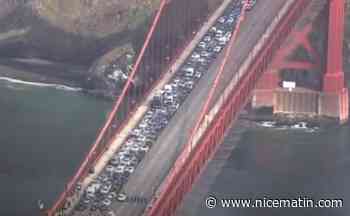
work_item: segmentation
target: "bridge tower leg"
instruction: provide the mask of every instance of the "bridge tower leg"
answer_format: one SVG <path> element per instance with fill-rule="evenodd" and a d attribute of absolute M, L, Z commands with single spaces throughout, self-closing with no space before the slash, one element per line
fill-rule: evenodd
<path fill-rule="evenodd" d="M 321 12 L 312 20 L 304 19 L 296 26 L 283 46 L 275 52 L 272 62 L 269 67 L 260 80 L 253 95 L 252 104 L 253 108 L 266 107 L 272 107 L 274 113 L 281 113 L 325 116 L 334 118 L 338 120 L 342 123 L 348 120 L 349 112 L 349 96 L 348 89 L 345 84 L 343 68 L 343 44 L 345 24 L 345 0 L 329 0 L 322 5 L 317 5 L 317 0 L 310 9 L 311 12 L 316 5 Z M 284 69 L 298 73 L 307 71 L 313 77 L 310 81 L 315 81 L 315 85 L 312 83 L 302 87 L 297 86 L 295 90 L 291 91 L 282 88 L 281 83 L 282 80 L 280 72 Z M 310 37 L 314 29 L 326 33 L 321 37 L 322 45 L 321 51 L 319 51 L 313 46 L 314 42 Z M 298 60 L 294 60 L 297 48 L 303 48 L 309 58 L 305 61 Z M 316 28 L 315 23 L 320 24 L 321 30 Z M 326 16 L 326 26 L 323 22 Z"/>
<path fill-rule="evenodd" d="M 343 67 L 343 45 L 345 26 L 345 0 L 330 0 L 329 3 L 329 15 L 327 49 L 327 55 L 326 70 L 323 77 L 323 85 L 322 94 L 320 108 L 320 114 L 323 115 L 339 118 L 340 121 L 343 122 L 348 120 L 349 112 L 348 89 L 345 85 Z"/>

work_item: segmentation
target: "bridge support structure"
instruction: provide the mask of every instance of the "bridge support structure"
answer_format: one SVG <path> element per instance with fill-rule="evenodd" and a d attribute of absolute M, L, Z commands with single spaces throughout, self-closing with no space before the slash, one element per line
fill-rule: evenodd
<path fill-rule="evenodd" d="M 229 92 L 223 94 L 220 106 L 213 117 L 211 111 L 207 113 L 211 121 L 203 133 L 197 141 L 197 143 L 190 152 L 186 147 L 184 148 L 164 182 L 146 210 L 144 215 L 151 216 L 167 216 L 174 215 L 177 207 L 181 202 L 187 192 L 190 191 L 193 184 L 200 174 L 206 164 L 215 153 L 224 138 L 227 131 L 238 116 L 242 108 L 247 104 L 255 86 L 264 71 L 266 71 L 271 62 L 274 50 L 279 49 L 287 36 L 290 32 L 308 4 L 310 0 L 299 0 L 295 1 L 288 1 L 290 4 L 288 12 L 278 19 L 278 23 L 264 38 L 261 49 L 259 49 L 246 65 L 242 64 L 248 67 L 241 67 L 243 75 L 239 78 L 232 89 L 227 88 Z"/>
<path fill-rule="evenodd" d="M 292 33 L 283 46 L 274 55 L 272 63 L 259 82 L 254 92 L 252 102 L 253 108 L 268 107 L 272 107 L 275 114 L 279 113 L 296 115 L 319 116 L 331 117 L 336 119 L 342 123 L 348 121 L 349 111 L 349 102 L 348 89 L 345 85 L 343 67 L 343 45 L 345 13 L 345 0 L 333 0 L 321 1 L 314 1 L 314 5 L 310 5 L 309 10 L 315 10 L 315 6 L 319 5 L 318 9 L 322 10 L 317 16 L 316 21 L 302 20 L 300 24 L 294 28 Z M 296 81 L 296 88 L 283 88 L 282 84 L 283 80 L 282 75 L 286 70 L 298 73 L 303 73 L 307 72 L 311 81 L 307 86 L 299 86 Z M 320 52 L 316 49 L 310 36 L 316 27 L 315 23 L 320 21 L 326 13 L 326 20 L 322 23 L 322 27 L 326 26 L 326 34 L 322 40 L 324 49 Z M 290 60 L 296 57 L 296 53 L 300 47 L 307 53 L 307 60 Z"/>
<path fill-rule="evenodd" d="M 329 1 L 329 13 L 328 36 L 327 61 L 326 66 L 326 71 L 323 77 L 323 92 L 320 107 L 320 114 L 328 116 L 337 117 L 342 122 L 348 121 L 349 113 L 349 102 L 348 89 L 345 85 L 344 79 L 343 62 L 343 46 L 345 22 L 345 0 L 340 0 L 334 1 Z"/>
<path fill-rule="evenodd" d="M 81 193 L 100 172 L 107 162 L 101 159 L 107 151 L 111 151 L 119 148 L 121 141 L 126 138 L 122 133 L 141 105 L 146 103 L 147 98 L 160 82 L 164 81 L 167 72 L 172 70 L 170 67 L 194 37 L 195 33 L 210 16 L 210 11 L 215 9 L 219 4 L 220 0 L 206 0 L 199 4 L 195 1 L 181 0 L 174 1 L 168 0 L 159 0 L 159 7 L 150 18 L 149 29 L 145 35 L 144 42 L 141 47 L 126 81 L 115 100 L 111 110 L 108 114 L 105 122 L 97 133 L 97 137 L 73 176 L 68 181 L 59 197 L 45 213 L 48 216 L 66 215 L 70 214 L 82 195 Z M 143 82 L 133 82 L 138 79 Z M 81 188 L 77 191 L 77 186 Z"/>

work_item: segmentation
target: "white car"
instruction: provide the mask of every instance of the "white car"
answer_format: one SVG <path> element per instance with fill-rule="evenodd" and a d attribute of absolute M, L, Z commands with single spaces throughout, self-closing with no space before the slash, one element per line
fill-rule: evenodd
<path fill-rule="evenodd" d="M 187 71 L 185 74 L 186 77 L 193 77 L 194 73 L 193 71 Z"/>
<path fill-rule="evenodd" d="M 220 42 L 227 42 L 228 40 L 228 38 L 224 36 L 220 36 L 222 37 L 217 37 L 216 40 Z"/>
<path fill-rule="evenodd" d="M 103 194 L 105 194 L 109 193 L 112 187 L 112 185 L 110 184 L 104 184 L 100 190 L 100 192 Z"/>
<path fill-rule="evenodd" d="M 172 95 L 171 97 L 167 97 L 164 103 L 166 104 L 164 105 L 170 105 L 174 103 L 175 101 L 175 99 Z M 192 74 L 188 75 L 188 74 L 187 72 L 185 76 L 189 77 L 190 76 L 194 76 Z"/>
<path fill-rule="evenodd" d="M 199 58 L 200 58 L 200 54 L 196 52 L 194 52 L 191 56 L 191 58 L 195 60 Z"/>
<path fill-rule="evenodd" d="M 145 119 L 141 121 L 139 125 L 140 128 L 144 128 L 148 127 L 147 119 L 146 121 Z"/>
<path fill-rule="evenodd" d="M 235 20 L 234 17 L 230 17 L 226 20 L 226 24 L 230 24 L 229 25 L 234 23 Z"/>
<path fill-rule="evenodd" d="M 119 159 L 113 158 L 109 161 L 110 164 L 115 166 L 119 164 Z"/>
<path fill-rule="evenodd" d="M 144 142 L 146 139 L 147 138 L 143 135 L 141 135 L 137 137 L 137 141 L 142 142 Z"/>
<path fill-rule="evenodd" d="M 173 86 L 170 84 L 166 84 L 164 87 L 164 91 L 167 92 L 172 92 L 173 90 Z"/>
<path fill-rule="evenodd" d="M 194 76 L 199 79 L 202 75 L 203 74 L 199 71 L 197 71 Z"/>
<path fill-rule="evenodd" d="M 138 136 L 140 135 L 142 131 L 139 129 L 136 128 L 132 130 L 131 135 Z"/>
<path fill-rule="evenodd" d="M 114 200 L 112 199 L 116 198 L 117 194 L 116 192 L 112 192 L 110 193 L 109 193 L 107 197 L 111 200 Z"/>
<path fill-rule="evenodd" d="M 86 205 L 90 204 L 91 199 L 90 201 L 90 199 L 85 199 L 87 198 L 83 199 L 83 203 Z"/>
<path fill-rule="evenodd" d="M 218 42 L 218 45 L 224 46 L 225 44 L 226 46 L 227 40 L 222 40 Z"/>
<path fill-rule="evenodd" d="M 101 186 L 101 184 L 97 183 L 93 183 L 91 184 L 87 187 L 86 192 L 88 197 L 94 197 L 97 190 L 99 190 Z"/>
<path fill-rule="evenodd" d="M 144 152 L 148 152 L 149 150 L 149 146 L 145 145 L 147 146 L 144 146 L 140 147 L 140 150 Z"/>
<path fill-rule="evenodd" d="M 185 88 L 192 89 L 193 89 L 194 85 L 193 81 L 187 81 L 185 85 L 187 87 Z"/>
<path fill-rule="evenodd" d="M 199 61 L 197 62 L 202 63 L 206 63 L 208 61 L 204 58 L 201 58 L 197 60 Z"/>
<path fill-rule="evenodd" d="M 106 171 L 109 173 L 113 173 L 114 171 L 114 167 L 111 165 L 107 165 L 106 167 Z"/>
<path fill-rule="evenodd" d="M 218 37 L 222 37 L 224 33 L 223 31 L 219 29 L 218 31 L 217 29 L 215 36 Z"/>
<path fill-rule="evenodd" d="M 102 203 L 104 204 L 102 205 L 109 206 L 110 206 L 112 202 L 110 199 L 104 199 Z"/>
<path fill-rule="evenodd" d="M 213 39 L 208 35 L 206 36 L 202 39 L 206 42 L 209 42 Z M 211 27 L 215 29 L 214 31 L 216 31 L 216 28 L 215 27 Z"/>
<path fill-rule="evenodd" d="M 124 173 L 125 167 L 126 166 L 120 165 L 119 166 L 118 165 L 114 171 L 116 173 L 120 174 Z"/>
<path fill-rule="evenodd" d="M 210 28 L 211 29 L 208 31 L 213 33 L 217 31 L 217 28 L 214 26 Z"/>
<path fill-rule="evenodd" d="M 194 75 L 194 71 L 195 72 L 193 67 L 183 67 L 182 71 L 186 72 L 185 73 L 185 76 L 190 77 L 192 77 Z"/>
<path fill-rule="evenodd" d="M 212 54 L 206 51 L 202 51 L 201 54 L 202 57 L 208 57 Z"/>
<path fill-rule="evenodd" d="M 125 171 L 130 173 L 130 174 L 134 172 L 135 168 L 131 166 L 127 166 L 129 167 L 126 167 Z"/>
<path fill-rule="evenodd" d="M 221 16 L 218 20 L 218 22 L 222 24 L 225 23 L 226 19 L 224 16 L 222 18 Z"/>
<path fill-rule="evenodd" d="M 124 193 L 119 193 L 117 197 L 117 200 L 121 202 L 125 201 L 127 198 L 126 194 Z"/>
<path fill-rule="evenodd" d="M 220 46 L 215 46 L 213 50 L 214 52 L 219 53 L 222 49 L 222 47 Z"/>
<path fill-rule="evenodd" d="M 136 145 L 132 145 L 134 146 L 131 146 L 131 150 L 135 152 L 137 152 L 141 149 Z"/>
<path fill-rule="evenodd" d="M 122 159 L 121 162 L 121 164 L 127 166 L 131 165 L 131 160 L 129 159 Z"/>
<path fill-rule="evenodd" d="M 205 49 L 207 47 L 207 43 L 203 41 L 199 43 L 198 46 L 199 47 L 203 49 Z"/>

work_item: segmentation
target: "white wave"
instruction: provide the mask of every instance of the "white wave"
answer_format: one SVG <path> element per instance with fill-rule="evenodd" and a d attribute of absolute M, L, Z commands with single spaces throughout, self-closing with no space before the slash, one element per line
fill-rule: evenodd
<path fill-rule="evenodd" d="M 0 77 L 0 80 L 2 80 L 13 83 L 27 85 L 41 87 L 50 87 L 62 90 L 73 91 L 79 91 L 83 90 L 81 88 L 77 88 L 63 85 L 59 84 L 46 83 L 34 82 L 26 81 L 12 78 L 6 77 Z"/>
<path fill-rule="evenodd" d="M 276 123 L 277 122 L 269 121 L 261 121 L 263 122 L 258 122 L 257 124 L 262 127 L 266 127 L 271 128 L 275 127 Z"/>
<path fill-rule="evenodd" d="M 289 130 L 290 128 L 290 127 L 286 125 L 281 125 L 283 126 L 279 126 L 274 129 L 278 130 Z"/>
<path fill-rule="evenodd" d="M 80 91 L 83 89 L 81 88 L 71 87 L 63 85 L 55 84 L 54 83 L 54 87 L 57 89 L 71 91 Z"/>
<path fill-rule="evenodd" d="M 260 121 L 262 122 L 257 122 L 257 124 L 258 126 L 276 130 L 288 130 L 293 131 L 291 130 L 297 131 L 301 131 L 309 133 L 314 133 L 318 132 L 320 128 L 318 127 L 307 127 L 307 123 L 305 122 L 300 122 L 293 125 L 277 125 L 276 122 L 270 121 Z"/>

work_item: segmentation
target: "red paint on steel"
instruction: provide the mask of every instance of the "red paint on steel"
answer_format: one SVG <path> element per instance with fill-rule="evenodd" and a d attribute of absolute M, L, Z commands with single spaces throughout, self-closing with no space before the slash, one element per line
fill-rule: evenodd
<path fill-rule="evenodd" d="M 327 61 L 327 67 L 326 72 L 324 76 L 323 91 L 328 92 L 335 92 L 340 93 L 344 87 L 343 59 L 343 44 L 345 25 L 344 27 L 345 17 L 345 0 L 329 0 L 329 13 L 328 38 Z"/>
<path fill-rule="evenodd" d="M 341 123 L 345 123 L 348 120 L 349 116 L 349 90 L 346 88 L 344 88 L 341 93 L 340 96 L 340 115 L 339 119 Z"/>
<path fill-rule="evenodd" d="M 281 79 L 280 78 L 276 70 L 270 69 L 270 70 L 265 72 L 261 78 L 259 80 L 256 86 L 256 89 L 263 90 L 269 90 L 277 88 Z M 267 98 L 270 100 L 272 100 L 272 98 Z M 259 97 L 258 95 L 255 96 Z"/>
<path fill-rule="evenodd" d="M 127 82 L 126 82 L 120 95 L 117 99 L 115 104 L 112 110 L 109 115 L 107 120 L 102 128 L 99 133 L 96 140 L 76 173 L 72 179 L 67 185 L 67 187 L 54 204 L 52 208 L 48 212 L 49 216 L 53 215 L 58 209 L 62 207 L 66 199 L 69 192 L 73 191 L 75 185 L 83 175 L 88 168 L 89 170 L 88 164 L 94 161 L 94 156 L 96 159 L 96 150 L 105 136 L 123 100 L 126 95 L 128 89 L 129 89 L 133 79 L 140 65 L 142 59 L 150 41 L 163 10 L 166 4 L 166 0 L 162 0 L 159 8 L 148 33 L 145 41 L 136 61 L 131 73 L 128 78 Z"/>
<path fill-rule="evenodd" d="M 210 90 L 207 98 L 204 105 L 201 110 L 200 115 L 196 122 L 195 126 L 191 131 L 187 145 L 185 147 L 189 148 L 189 151 L 193 150 L 192 149 L 192 142 L 195 134 L 197 133 L 198 129 L 204 118 L 208 113 L 209 107 L 215 92 L 220 81 L 222 77 L 226 63 L 227 62 L 232 50 L 233 45 L 237 37 L 241 24 L 244 19 L 246 10 L 245 9 L 245 4 L 242 9 L 242 13 L 239 18 L 237 25 L 234 27 L 232 36 L 229 43 L 227 48 L 224 54 L 223 60 L 220 66 L 216 72 L 216 74 L 215 79 L 213 85 Z"/>
<path fill-rule="evenodd" d="M 316 69 L 317 67 L 317 65 L 309 62 L 307 61 L 287 61 L 279 63 L 278 67 L 280 68 L 287 69 L 304 70 L 309 70 Z"/>
<path fill-rule="evenodd" d="M 188 45 L 192 40 L 195 35 L 191 34 L 189 39 L 184 42 L 183 46 L 180 47 L 173 51 L 174 55 L 170 62 L 167 66 L 164 71 L 169 71 L 171 67 L 178 58 L 179 55 L 181 54 L 185 47 L 189 46 Z M 61 195 L 59 200 L 55 203 L 57 203 L 57 207 L 49 209 L 47 212 L 47 215 L 52 215 L 58 208 L 64 204 L 65 199 L 72 191 L 67 188 L 64 192 L 66 192 L 64 197 Z M 137 110 L 138 106 L 138 102 L 135 107 L 131 110 L 128 112 L 128 116 L 127 117 L 123 122 L 117 129 L 114 136 L 110 139 L 113 140 L 120 130 L 124 127 L 125 123 L 127 123 L 130 118 L 135 112 Z M 161 81 L 165 74 L 166 73 L 161 73 L 159 79 L 146 91 L 145 95 L 149 95 L 149 94 L 154 87 Z M 99 159 L 107 149 L 108 149 L 109 145 L 106 145 L 104 149 L 96 155 L 96 157 L 93 161 L 98 161 Z M 84 175 L 80 175 L 82 176 L 78 178 L 78 180 L 82 178 Z M 205 18 L 209 19 L 211 17 L 209 16 Z M 170 1 L 165 2 L 168 4 L 169 2 Z M 161 13 L 161 10 L 157 12 Z M 72 183 L 73 186 L 76 183 Z M 112 113 L 108 114 L 111 115 L 111 114 Z"/>
<path fill-rule="evenodd" d="M 210 91 L 209 96 L 207 100 L 200 113 L 200 116 L 197 122 L 197 123 L 191 133 L 190 138 L 189 140 L 192 141 L 193 135 L 193 131 L 197 131 L 200 122 L 201 122 L 205 115 L 205 112 L 207 112 L 208 107 L 212 97 L 217 85 L 220 80 L 223 70 L 223 65 L 225 64 L 222 64 L 217 72 L 214 82 L 214 84 Z M 185 160 L 182 159 L 188 157 L 186 154 L 181 157 L 181 153 L 180 156 L 175 162 L 174 167 L 173 165 L 173 170 L 170 171 L 170 176 L 166 177 L 165 181 L 164 182 L 164 187 L 168 187 L 166 186 L 174 179 L 177 174 L 179 170 L 176 168 L 180 168 Z M 226 51 L 225 56 L 223 61 L 227 62 L 228 55 L 230 51 L 237 34 L 242 19 L 240 18 L 236 29 L 235 27 L 234 33 L 230 41 L 229 47 Z M 185 152 L 188 154 L 191 152 L 187 151 L 186 150 L 187 149 L 191 149 L 191 144 L 189 141 L 185 147 Z M 163 195 L 162 193 L 161 196 Z"/>
<path fill-rule="evenodd" d="M 268 63 L 271 59 L 273 51 L 280 46 L 282 42 L 293 26 L 307 4 L 309 0 L 303 0 L 299 1 L 295 1 L 293 7 L 280 23 L 279 26 L 265 44 L 264 47 L 247 71 L 242 79 L 237 85 L 234 90 L 231 91 L 230 96 L 221 108 L 204 135 L 190 156 L 184 159 L 186 160 L 181 168 L 181 172 L 178 172 L 176 176 L 169 174 L 173 178 L 170 182 L 162 188 L 160 196 L 155 199 L 146 213 L 148 216 L 163 216 L 172 215 L 186 192 L 190 190 L 191 186 L 200 173 L 201 169 L 206 163 L 210 157 L 214 154 L 215 150 L 224 136 L 224 131 L 228 128 L 243 106 L 248 100 L 251 92 L 257 82 L 259 77 L 267 67 Z M 181 153 L 179 158 L 183 155 L 188 156 L 186 150 Z"/>
<path fill-rule="evenodd" d="M 310 41 L 308 37 L 312 30 L 312 26 L 313 25 L 309 24 L 305 26 L 300 30 L 294 30 L 289 38 L 290 38 L 284 46 L 284 47 L 279 49 L 273 60 L 271 67 L 273 70 L 290 69 L 303 69 L 308 70 L 313 69 L 320 66 L 320 59 L 319 55 L 315 49 L 311 45 Z M 297 61 L 289 60 L 289 58 L 295 51 L 299 46 L 303 47 L 307 51 L 311 58 L 312 58 L 313 62 L 303 61 Z"/>

